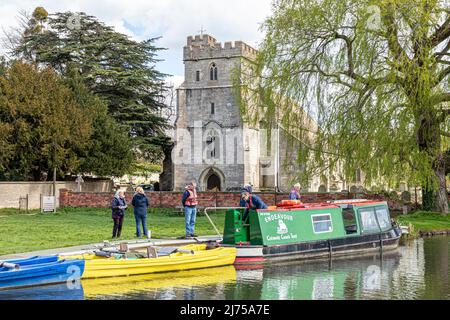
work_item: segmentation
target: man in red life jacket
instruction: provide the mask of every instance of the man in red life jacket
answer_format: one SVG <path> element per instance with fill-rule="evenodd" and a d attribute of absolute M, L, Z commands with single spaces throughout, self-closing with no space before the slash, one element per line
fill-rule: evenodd
<path fill-rule="evenodd" d="M 197 207 L 198 204 L 197 199 L 196 184 L 194 181 L 186 186 L 185 191 L 182 198 L 182 204 L 185 209 L 185 216 L 186 234 L 186 238 L 193 237 L 197 237 L 194 232 L 196 219 Z"/>

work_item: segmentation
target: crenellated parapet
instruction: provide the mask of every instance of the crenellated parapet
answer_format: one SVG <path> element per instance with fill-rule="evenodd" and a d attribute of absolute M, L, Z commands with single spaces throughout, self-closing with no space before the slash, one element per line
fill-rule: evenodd
<path fill-rule="evenodd" d="M 223 45 L 210 35 L 204 34 L 205 35 L 187 36 L 187 44 L 184 48 L 184 60 L 195 60 L 215 58 L 221 58 L 244 57 L 252 60 L 256 59 L 257 54 L 257 50 L 245 43 L 241 41 L 225 42 Z"/>

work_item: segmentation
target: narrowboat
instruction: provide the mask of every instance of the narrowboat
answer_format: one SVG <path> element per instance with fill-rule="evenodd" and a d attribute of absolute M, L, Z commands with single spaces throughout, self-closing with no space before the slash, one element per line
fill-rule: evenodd
<path fill-rule="evenodd" d="M 323 203 L 301 203 L 295 200 L 285 200 L 276 206 L 272 206 L 267 209 L 255 210 L 250 210 L 247 221 L 243 221 L 243 210 L 231 209 L 226 212 L 222 247 L 235 247 L 237 251 L 235 264 L 261 263 L 265 261 L 324 258 L 369 254 L 379 251 L 383 252 L 397 249 L 401 235 L 401 230 L 391 218 L 387 203 L 382 201 L 373 201 L 362 199 L 342 200 Z"/>

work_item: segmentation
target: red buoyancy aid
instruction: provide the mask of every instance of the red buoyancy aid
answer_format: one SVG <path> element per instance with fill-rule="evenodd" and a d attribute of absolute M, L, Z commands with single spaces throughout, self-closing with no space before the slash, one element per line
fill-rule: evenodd
<path fill-rule="evenodd" d="M 194 206 L 198 205 L 196 190 L 189 190 L 188 188 L 189 195 L 186 199 L 185 204 L 189 206 Z"/>
<path fill-rule="evenodd" d="M 252 199 L 252 195 L 249 196 L 249 201 L 247 202 L 246 200 L 246 206 L 248 209 L 252 209 L 253 207 Z"/>

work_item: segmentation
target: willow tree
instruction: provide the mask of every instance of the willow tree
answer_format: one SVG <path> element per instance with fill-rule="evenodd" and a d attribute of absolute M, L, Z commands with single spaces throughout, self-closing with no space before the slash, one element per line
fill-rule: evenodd
<path fill-rule="evenodd" d="M 446 178 L 450 165 L 447 159 L 450 152 L 449 140 L 450 90 L 450 7 L 447 1 L 417 0 L 381 0 L 377 1 L 359 0 L 278 0 L 273 3 L 273 15 L 266 20 L 262 27 L 266 33 L 260 52 L 250 85 L 241 79 L 242 97 L 257 97 L 260 108 L 258 117 L 270 118 L 277 112 L 280 116 L 279 120 L 286 127 L 303 127 L 301 122 L 292 120 L 296 109 L 288 109 L 293 103 L 298 104 L 315 117 L 319 128 L 315 134 L 314 142 L 300 151 L 307 155 L 298 159 L 310 159 L 309 164 L 340 163 L 346 177 L 351 177 L 358 168 L 365 172 L 367 184 L 381 177 L 387 181 L 404 180 L 420 184 L 423 188 L 424 207 L 429 209 L 435 205 L 443 214 L 448 212 Z M 243 99 L 245 106 L 249 99 Z"/>

